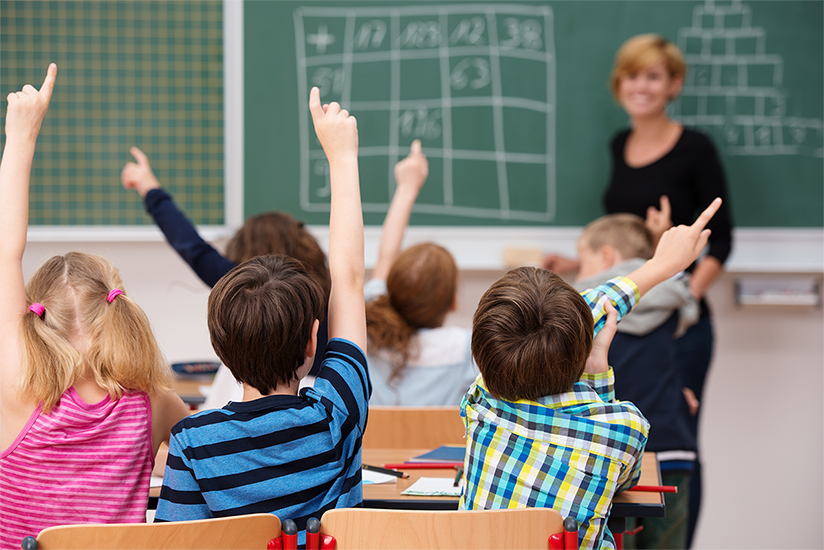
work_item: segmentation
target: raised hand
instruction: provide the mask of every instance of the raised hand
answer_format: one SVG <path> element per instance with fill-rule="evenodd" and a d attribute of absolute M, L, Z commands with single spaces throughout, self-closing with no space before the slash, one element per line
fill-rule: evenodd
<path fill-rule="evenodd" d="M 652 234 L 655 242 L 657 243 L 663 233 L 667 230 L 671 228 L 673 224 L 671 218 L 671 206 L 668 198 L 665 194 L 660 197 L 660 210 L 651 205 L 647 210 L 645 225 Z"/>
<path fill-rule="evenodd" d="M 137 161 L 137 163 L 129 162 L 125 165 L 121 173 L 121 180 L 122 184 L 125 189 L 135 189 L 142 198 L 152 189 L 159 188 L 160 184 L 152 170 L 147 156 L 137 147 L 131 147 L 130 152 Z"/>
<path fill-rule="evenodd" d="M 417 194 L 423 186 L 428 176 L 429 169 L 427 157 L 422 153 L 421 141 L 417 139 L 412 142 L 409 155 L 395 165 L 394 172 L 396 183 L 398 187 L 411 187 Z"/>
<path fill-rule="evenodd" d="M 55 84 L 57 69 L 56 64 L 51 63 L 48 68 L 46 77 L 39 91 L 29 84 L 25 85 L 21 91 L 11 93 L 7 96 L 8 104 L 5 125 L 6 137 L 11 138 L 18 138 L 36 140 L 44 117 L 47 111 Z"/>
<path fill-rule="evenodd" d="M 357 124 L 356 120 L 347 110 L 341 109 L 340 105 L 335 102 L 321 106 L 319 89 L 314 86 L 310 92 L 309 105 L 316 133 L 330 164 L 346 159 L 357 158 L 358 140 Z"/>

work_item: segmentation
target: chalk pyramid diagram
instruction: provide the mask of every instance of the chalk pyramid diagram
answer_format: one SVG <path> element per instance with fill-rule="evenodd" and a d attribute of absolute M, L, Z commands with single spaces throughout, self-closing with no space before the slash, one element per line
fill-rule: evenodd
<path fill-rule="evenodd" d="M 720 144 L 728 155 L 806 155 L 824 157 L 824 136 L 821 119 L 788 116 L 787 105 L 790 94 L 783 86 L 783 57 L 768 52 L 766 30 L 751 25 L 752 10 L 739 0 L 725 1 L 707 0 L 694 9 L 692 25 L 678 31 L 678 45 L 684 53 L 689 69 L 682 94 L 672 107 L 672 115 L 685 124 L 705 129 L 720 138 Z"/>

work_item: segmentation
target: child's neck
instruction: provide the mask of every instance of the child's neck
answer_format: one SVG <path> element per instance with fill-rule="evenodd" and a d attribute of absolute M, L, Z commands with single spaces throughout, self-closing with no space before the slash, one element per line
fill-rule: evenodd
<path fill-rule="evenodd" d="M 296 396 L 300 387 L 300 380 L 292 380 L 290 384 L 285 384 L 279 383 L 274 391 L 264 394 L 260 393 L 258 390 L 245 383 L 242 384 L 243 388 L 243 402 L 248 402 L 265 397 L 277 395 L 287 395 Z"/>

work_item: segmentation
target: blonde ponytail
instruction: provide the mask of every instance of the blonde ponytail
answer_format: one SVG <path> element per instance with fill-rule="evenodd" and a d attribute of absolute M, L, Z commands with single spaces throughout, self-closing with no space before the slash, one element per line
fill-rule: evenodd
<path fill-rule="evenodd" d="M 19 384 L 19 391 L 42 405 L 44 411 L 48 413 L 64 393 L 83 372 L 84 366 L 83 357 L 61 334 L 58 310 L 53 311 L 49 308 L 40 316 L 30 312 L 23 316 L 21 324 L 24 363 L 23 374 Z M 37 368 L 30 368 L 33 361 L 37 363 Z"/>
<path fill-rule="evenodd" d="M 120 294 L 109 303 L 104 295 L 101 299 L 104 305 L 101 313 L 91 322 L 90 331 L 92 344 L 88 353 L 87 360 L 95 375 L 96 382 L 115 398 L 119 398 L 125 390 L 140 390 L 148 392 L 159 390 L 170 390 L 173 385 L 173 377 L 157 344 L 147 317 L 141 308 L 125 294 Z"/>

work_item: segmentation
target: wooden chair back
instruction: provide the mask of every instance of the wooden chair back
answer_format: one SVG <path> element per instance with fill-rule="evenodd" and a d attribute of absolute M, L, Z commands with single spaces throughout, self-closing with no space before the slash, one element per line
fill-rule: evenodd
<path fill-rule="evenodd" d="M 467 511 L 418 511 L 361 509 L 336 509 L 325 512 L 321 519 L 321 533 L 335 537 L 338 550 L 361 549 L 395 549 L 440 550 L 492 548 L 499 549 L 547 549 L 549 535 L 563 532 L 563 521 L 559 512 L 546 508 Z"/>
<path fill-rule="evenodd" d="M 367 426 L 362 442 L 363 448 L 400 449 L 432 449 L 446 444 L 465 445 L 465 432 L 458 407 L 394 407 L 374 406 L 369 408 Z"/>
<path fill-rule="evenodd" d="M 109 549 L 114 550 L 158 549 L 179 550 L 244 550 L 248 549 L 267 550 L 268 541 L 281 535 L 281 525 L 278 516 L 266 513 L 245 515 L 224 518 L 164 523 L 140 524 L 93 524 L 58 526 L 45 529 L 37 536 L 38 550 L 72 550 L 76 549 L 95 550 Z"/>

